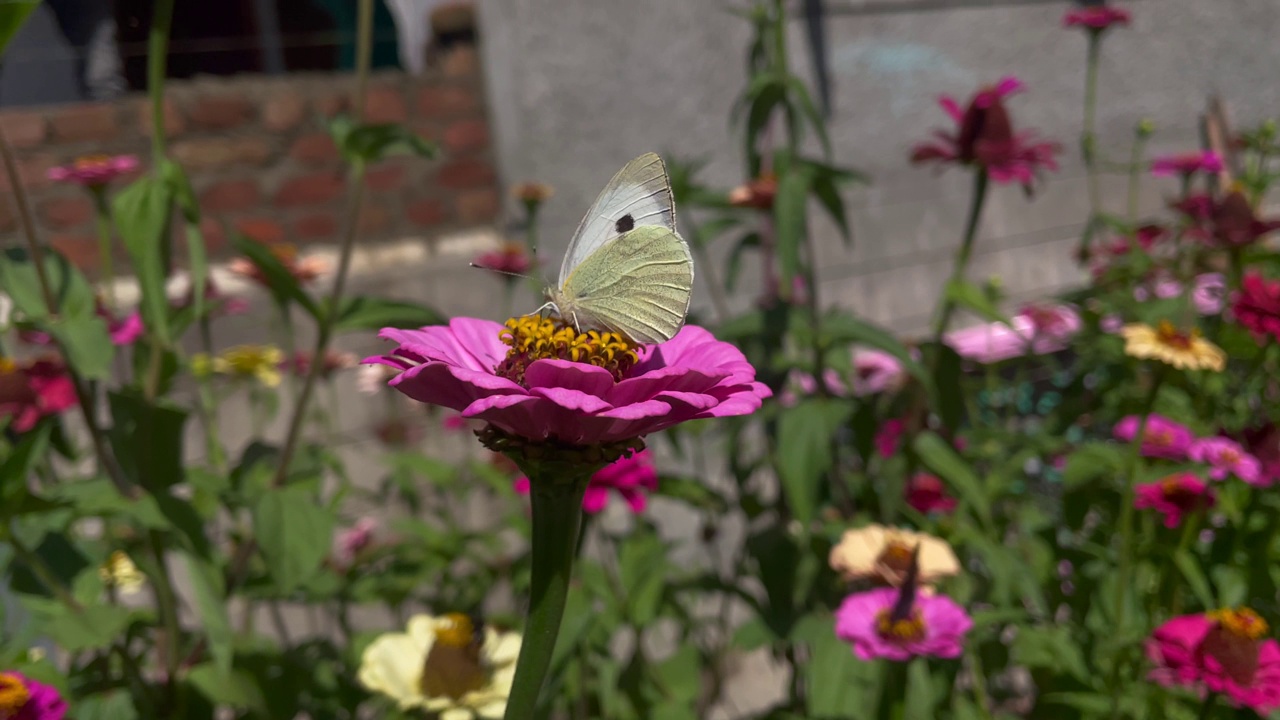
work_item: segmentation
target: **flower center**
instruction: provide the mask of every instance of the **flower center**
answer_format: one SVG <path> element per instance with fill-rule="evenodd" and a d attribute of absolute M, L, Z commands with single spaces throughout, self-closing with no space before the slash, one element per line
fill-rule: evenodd
<path fill-rule="evenodd" d="M 1179 477 L 1175 476 L 1162 481 L 1161 489 L 1164 500 L 1184 510 L 1189 510 L 1198 506 L 1202 499 L 1202 494 L 1187 486 Z"/>
<path fill-rule="evenodd" d="M 638 360 L 634 345 L 618 333 L 591 331 L 580 333 L 573 328 L 538 315 L 509 318 L 500 334 L 501 341 L 510 347 L 505 358 L 496 368 L 496 373 L 521 385 L 525 384 L 525 372 L 533 362 L 543 359 L 561 359 L 593 365 L 608 370 L 616 381 L 620 381 Z"/>
<path fill-rule="evenodd" d="M 74 167 L 78 170 L 85 170 L 96 169 L 106 165 L 112 160 L 110 156 L 103 154 L 95 154 L 78 157 L 74 162 Z"/>
<path fill-rule="evenodd" d="M 242 346 L 227 350 L 222 356 L 231 372 L 240 375 L 252 375 L 265 368 L 274 368 L 278 363 L 278 352 L 273 348 L 261 346 Z"/>
<path fill-rule="evenodd" d="M 1161 429 L 1157 430 L 1149 430 L 1144 433 L 1144 440 L 1150 444 L 1161 447 L 1170 447 L 1173 443 L 1173 433 L 1166 429 Z"/>
<path fill-rule="evenodd" d="M 914 547 L 899 539 L 892 539 L 887 541 L 884 547 L 876 559 L 876 565 L 880 570 L 881 577 L 895 586 L 910 569 L 914 552 Z"/>
<path fill-rule="evenodd" d="M 26 705 L 30 698 L 30 694 L 22 678 L 12 673 L 0 673 L 0 718 L 14 717 Z"/>
<path fill-rule="evenodd" d="M 1241 456 L 1235 449 L 1227 448 L 1220 451 L 1218 459 L 1220 465 L 1235 465 L 1241 460 Z"/>
<path fill-rule="evenodd" d="M 1260 639 L 1269 631 L 1268 625 L 1253 609 L 1243 607 L 1235 609 L 1221 609 L 1207 613 L 1206 617 L 1214 624 L 1201 643 L 1198 652 L 1217 661 L 1228 676 L 1237 683 L 1246 687 L 1252 684 L 1258 665 L 1258 648 Z"/>
<path fill-rule="evenodd" d="M 1167 320 L 1162 320 L 1156 330 L 1157 340 L 1164 345 L 1180 350 L 1189 350 L 1199 334 L 1197 330 L 1183 331 L 1177 328 Z"/>
<path fill-rule="evenodd" d="M 0 374 L 9 374 L 16 373 L 18 369 L 18 366 L 16 362 L 10 358 L 6 357 L 0 357 Z"/>
<path fill-rule="evenodd" d="M 469 617 L 460 613 L 450 613 L 437 623 L 435 640 L 424 662 L 421 684 L 422 692 L 428 697 L 447 697 L 456 701 L 467 694 L 484 688 L 488 681 L 488 671 L 483 662 L 480 652 L 483 639 L 475 625 Z"/>
<path fill-rule="evenodd" d="M 895 617 L 892 608 L 886 608 L 878 613 L 876 617 L 876 630 L 881 637 L 891 642 L 902 644 L 923 640 L 926 634 L 926 629 L 921 613 L 918 608 L 913 608 L 906 617 Z"/>

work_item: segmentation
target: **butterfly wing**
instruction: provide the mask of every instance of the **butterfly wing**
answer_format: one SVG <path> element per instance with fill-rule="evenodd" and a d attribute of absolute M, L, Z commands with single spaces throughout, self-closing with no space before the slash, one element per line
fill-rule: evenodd
<path fill-rule="evenodd" d="M 669 179 L 662 160 L 656 153 L 646 153 L 628 163 L 612 179 L 593 204 L 581 222 L 568 246 L 559 275 L 559 284 L 563 286 L 574 269 L 605 244 L 632 229 L 644 226 L 656 226 L 675 233 L 674 203 Z"/>
<path fill-rule="evenodd" d="M 659 226 L 640 226 L 605 243 L 584 259 L 569 274 L 561 288 L 569 308 L 582 328 L 594 328 L 623 333 L 635 342 L 646 344 L 664 342 L 672 338 L 684 324 L 691 299 L 694 273 L 692 257 L 687 243 L 671 229 Z"/>

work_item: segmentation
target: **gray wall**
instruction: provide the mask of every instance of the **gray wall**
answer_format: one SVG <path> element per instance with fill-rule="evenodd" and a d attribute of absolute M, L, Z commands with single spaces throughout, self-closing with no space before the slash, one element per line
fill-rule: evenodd
<path fill-rule="evenodd" d="M 857 236 L 853 251 L 842 248 L 829 227 L 821 227 L 823 300 L 841 303 L 907 332 L 923 327 L 959 235 L 968 194 L 968 178 L 953 169 L 941 175 L 905 163 L 911 145 L 949 122 L 935 103 L 940 92 L 966 97 L 981 84 L 1014 72 L 1030 89 L 1010 103 L 1016 122 L 1063 143 L 1065 163 L 1030 203 L 1017 188 L 1000 188 L 990 200 L 973 273 L 976 279 L 998 274 L 1014 298 L 1028 298 L 1068 286 L 1078 279 L 1071 257 L 1087 207 L 1078 152 L 1085 44 L 1083 33 L 1059 28 L 1067 2 L 990 4 L 923 11 L 899 11 L 909 0 L 881 0 L 875 4 L 828 0 L 835 110 L 831 128 L 837 161 L 872 173 L 874 185 L 847 193 Z M 501 170 L 507 183 L 536 178 L 559 190 L 546 214 L 545 241 L 554 262 L 593 195 L 622 163 L 647 149 L 710 160 L 706 178 L 726 187 L 741 182 L 740 131 L 727 125 L 729 108 L 743 84 L 747 25 L 722 3 L 697 0 L 480 0 L 485 62 Z M 1142 0 L 1123 4 L 1134 12 L 1134 26 L 1114 31 L 1104 48 L 1098 125 L 1105 154 L 1120 161 L 1128 156 L 1132 127 L 1143 116 L 1157 121 L 1153 150 L 1182 150 L 1198 144 L 1198 117 L 1210 93 L 1222 93 L 1240 126 L 1280 113 L 1280 48 L 1272 37 L 1280 22 L 1278 0 Z M 1171 186 L 1146 182 L 1141 207 L 1154 212 Z M 799 21 L 792 28 L 795 67 L 808 71 Z M 1122 210 L 1124 178 L 1109 178 L 1103 194 Z"/>

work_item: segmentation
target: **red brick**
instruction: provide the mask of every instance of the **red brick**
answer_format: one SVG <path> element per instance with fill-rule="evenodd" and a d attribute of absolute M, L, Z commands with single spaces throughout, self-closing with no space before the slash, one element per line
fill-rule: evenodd
<path fill-rule="evenodd" d="M 48 241 L 51 246 L 65 257 L 75 266 L 83 270 L 96 270 L 100 263 L 100 259 L 97 238 L 91 234 L 55 234 L 50 236 Z"/>
<path fill-rule="evenodd" d="M 50 120 L 53 140 L 66 143 L 110 140 L 116 136 L 118 127 L 115 106 L 107 104 L 80 104 L 66 107 L 53 114 Z"/>
<path fill-rule="evenodd" d="M 248 209 L 258 204 L 262 200 L 256 181 L 246 179 L 222 181 L 212 184 L 200 194 L 200 204 L 205 211 L 217 213 L 230 212 Z"/>
<path fill-rule="evenodd" d="M 94 217 L 94 210 L 92 202 L 82 195 L 49 198 L 40 202 L 38 206 L 38 213 L 41 218 L 49 227 L 60 230 L 70 229 L 85 224 Z"/>
<path fill-rule="evenodd" d="M 338 221 L 334 213 L 328 212 L 319 212 L 302 216 L 292 223 L 292 231 L 294 236 L 303 240 L 316 240 L 329 239 L 338 232 Z"/>
<path fill-rule="evenodd" d="M 200 228 L 207 254 L 213 255 L 222 251 L 226 245 L 226 234 L 224 224 L 210 217 L 204 217 L 200 223 Z"/>
<path fill-rule="evenodd" d="M 383 86 L 369 89 L 366 93 L 364 122 L 376 124 L 387 123 L 400 123 L 407 120 L 408 114 L 402 91 L 393 87 Z"/>
<path fill-rule="evenodd" d="M 266 139 L 259 137 L 217 137 L 185 140 L 171 144 L 171 155 L 179 162 L 190 170 L 216 169 L 240 165 L 251 166 L 260 166 L 271 157 L 272 151 Z"/>
<path fill-rule="evenodd" d="M 467 46 L 457 46 L 445 54 L 440 62 L 442 73 L 448 78 L 464 78 L 476 76 L 479 66 L 479 58 L 476 48 Z"/>
<path fill-rule="evenodd" d="M 480 187 L 494 183 L 496 178 L 494 170 L 490 163 L 475 159 L 459 159 L 445 164 L 436 171 L 436 182 L 442 186 L 452 189 L 463 189 Z"/>
<path fill-rule="evenodd" d="M 391 225 L 391 218 L 390 213 L 386 207 L 367 202 L 362 205 L 358 223 L 358 231 L 363 235 L 379 235 L 385 233 Z"/>
<path fill-rule="evenodd" d="M 284 228 L 276 221 L 264 218 L 244 218 L 235 222 L 234 226 L 237 231 L 254 240 L 262 243 L 269 244 L 282 242 L 286 237 Z"/>
<path fill-rule="evenodd" d="M 475 92 L 465 88 L 454 86 L 428 85 L 419 89 L 417 100 L 417 113 L 423 117 L 439 117 L 457 115 L 476 111 L 479 106 L 478 99 Z"/>
<path fill-rule="evenodd" d="M 222 130 L 234 128 L 244 124 L 252 118 L 253 106 L 244 96 L 227 94 L 225 95 L 208 95 L 199 97 L 188 109 L 187 116 L 196 127 L 213 130 Z"/>
<path fill-rule="evenodd" d="M 302 96 L 295 92 L 288 91 L 270 98 L 265 104 L 263 110 L 263 124 L 268 130 L 279 132 L 292 129 L 301 124 L 305 117 L 306 109 L 306 103 Z"/>
<path fill-rule="evenodd" d="M 335 201 L 342 196 L 345 184 L 341 174 L 334 172 L 319 172 L 295 177 L 285 182 L 275 194 L 274 201 L 277 206 L 288 207 L 323 204 Z"/>
<path fill-rule="evenodd" d="M 317 132 L 304 135 L 298 138 L 289 149 L 289 156 L 302 163 L 313 165 L 329 163 L 339 158 L 338 150 L 330 135 L 323 132 Z"/>
<path fill-rule="evenodd" d="M 383 162 L 369 169 L 365 175 L 366 186 L 370 189 L 376 191 L 385 191 L 394 189 L 403 185 L 406 174 L 406 168 L 404 164 L 397 162 Z"/>
<path fill-rule="evenodd" d="M 185 122 L 179 109 L 171 99 L 165 98 L 163 105 L 163 112 L 164 132 L 167 137 L 173 137 L 182 133 L 185 129 Z M 144 136 L 151 137 L 152 117 L 153 117 L 152 104 L 148 99 L 137 102 L 138 123 Z"/>
<path fill-rule="evenodd" d="M 0 232 L 11 232 L 16 230 L 18 226 L 17 206 L 16 205 L 17 199 L 11 193 L 6 193 L 0 196 Z"/>
<path fill-rule="evenodd" d="M 405 207 L 405 215 L 413 224 L 424 227 L 429 227 L 441 224 L 448 216 L 448 211 L 444 204 L 438 200 L 426 198 L 412 202 Z"/>
<path fill-rule="evenodd" d="M 497 217 L 500 207 L 500 202 L 496 191 L 492 189 L 467 191 L 458 195 L 455 199 L 456 214 L 462 222 L 471 223 L 477 223 L 489 221 Z"/>
<path fill-rule="evenodd" d="M 459 120 L 446 128 L 443 135 L 445 147 L 452 152 L 466 152 L 482 149 L 488 146 L 490 138 L 488 124 L 484 119 Z"/>
<path fill-rule="evenodd" d="M 346 111 L 349 107 L 349 97 L 344 93 L 335 93 L 316 97 L 313 101 L 316 110 L 325 118 L 331 118 Z"/>
<path fill-rule="evenodd" d="M 8 111 L 0 115 L 0 125 L 10 145 L 16 148 L 22 148 L 38 146 L 44 141 L 46 132 L 46 122 L 42 115 L 34 113 Z"/>
<path fill-rule="evenodd" d="M 46 154 L 35 154 L 18 161 L 18 171 L 24 187 L 31 190 L 47 187 L 51 182 L 47 176 L 48 171 L 59 164 L 54 156 Z M 7 192 L 13 190 L 7 173 L 0 170 L 0 191 Z"/>

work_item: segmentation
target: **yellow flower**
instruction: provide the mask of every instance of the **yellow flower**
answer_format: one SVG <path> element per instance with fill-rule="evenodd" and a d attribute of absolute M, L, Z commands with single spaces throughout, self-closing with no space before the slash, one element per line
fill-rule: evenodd
<path fill-rule="evenodd" d="M 919 581 L 922 586 L 930 585 L 939 579 L 957 574 L 960 570 L 959 562 L 948 543 L 931 535 L 872 524 L 865 527 L 846 531 L 837 545 L 832 548 L 829 557 L 830 566 L 848 580 L 869 580 L 896 587 L 905 580 L 913 551 L 919 546 Z"/>
<path fill-rule="evenodd" d="M 517 633 L 499 633 L 487 626 L 480 632 L 466 615 L 452 613 L 441 617 L 419 614 L 409 619 L 406 633 L 390 633 L 379 636 L 364 651 L 358 676 L 363 685 L 396 701 L 400 709 L 422 708 L 442 720 L 498 720 L 504 715 L 521 643 Z"/>
<path fill-rule="evenodd" d="M 103 582 L 117 588 L 124 594 L 133 594 L 140 591 L 145 584 L 146 580 L 145 576 L 137 567 L 125 552 L 117 550 L 112 553 L 104 564 L 99 567 L 98 573 Z"/>
<path fill-rule="evenodd" d="M 281 380 L 280 366 L 283 360 L 283 352 L 274 346 L 256 345 L 240 345 L 228 349 L 212 360 L 211 366 L 214 372 L 246 379 L 255 379 L 266 387 L 274 387 L 280 384 Z"/>
<path fill-rule="evenodd" d="M 1130 324 L 1123 327 L 1122 334 L 1126 341 L 1125 353 L 1131 357 L 1142 359 L 1154 359 L 1184 370 L 1207 369 L 1220 372 L 1224 369 L 1226 356 L 1222 349 L 1201 337 L 1198 330 L 1183 331 L 1167 321 L 1162 321 L 1154 328 L 1145 324 Z"/>

